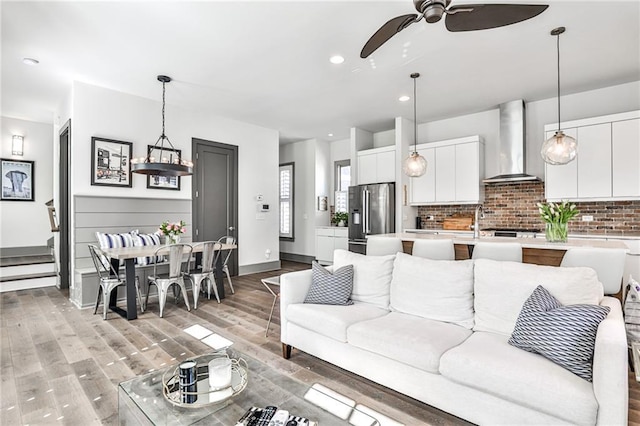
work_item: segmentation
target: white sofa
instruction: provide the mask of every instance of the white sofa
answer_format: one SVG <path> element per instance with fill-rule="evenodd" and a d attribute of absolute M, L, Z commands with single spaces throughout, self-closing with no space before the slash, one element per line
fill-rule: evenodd
<path fill-rule="evenodd" d="M 353 305 L 341 306 L 303 303 L 312 282 L 312 270 L 284 274 L 281 278 L 281 337 L 284 358 L 289 358 L 293 347 L 442 410 L 477 424 L 571 424 L 626 425 L 628 408 L 627 349 L 625 330 L 619 300 L 605 296 L 594 271 L 589 268 L 561 268 L 492 260 L 440 261 L 419 258 L 401 253 L 391 256 L 364 256 L 336 249 L 333 268 L 354 264 Z M 507 343 L 523 304 L 538 285 L 542 285 L 564 305 L 583 303 L 606 305 L 612 310 L 598 328 L 593 361 L 593 383 L 581 378 L 542 356 L 513 347 Z"/>

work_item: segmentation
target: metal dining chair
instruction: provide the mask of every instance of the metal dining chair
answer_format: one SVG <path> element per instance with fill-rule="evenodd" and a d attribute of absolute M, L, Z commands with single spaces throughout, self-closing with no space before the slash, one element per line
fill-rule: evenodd
<path fill-rule="evenodd" d="M 94 316 L 97 312 L 102 293 L 103 311 L 103 319 L 106 320 L 110 296 L 112 291 L 119 286 L 127 284 L 125 280 L 119 276 L 118 272 L 108 260 L 107 256 L 95 245 L 89 243 L 88 247 L 99 278 L 99 284 L 94 311 Z M 138 277 L 136 275 L 135 284 L 138 301 L 141 307 L 141 311 L 144 312 L 144 307 L 141 296 Z"/>
<path fill-rule="evenodd" d="M 214 267 L 220 255 L 222 246 L 219 242 L 213 241 L 208 241 L 193 245 L 194 249 L 199 246 L 203 247 L 200 265 L 194 265 L 194 268 L 189 267 L 188 273 L 184 276 L 192 282 L 192 288 L 194 303 L 194 309 L 197 309 L 198 300 L 203 282 L 207 282 L 208 297 L 210 300 L 212 286 L 218 303 L 220 302 L 217 286 L 215 284 L 214 271 Z"/>
<path fill-rule="evenodd" d="M 158 264 L 154 264 L 153 275 L 148 277 L 149 288 L 146 295 L 145 302 L 145 307 L 147 305 L 151 285 L 155 285 L 157 289 L 160 309 L 160 317 L 162 318 L 168 290 L 173 285 L 178 286 L 181 291 L 184 295 L 184 300 L 188 311 L 190 311 L 186 288 L 184 280 L 184 275 L 188 273 L 188 269 L 192 252 L 192 247 L 187 244 L 173 244 L 166 246 L 160 246 L 155 252 L 154 256 L 162 256 L 161 252 L 165 252 L 168 247 L 169 251 L 168 259 L 169 267 L 169 273 L 161 274 L 157 272 Z"/>
<path fill-rule="evenodd" d="M 226 254 L 222 255 L 224 256 L 222 264 L 222 272 L 226 275 L 232 295 L 234 292 L 234 290 L 229 271 L 228 264 L 230 258 L 232 253 L 232 249 L 228 249 Z M 229 244 L 233 245 L 237 243 L 235 237 L 227 235 L 219 238 L 217 242 L 221 244 Z"/>

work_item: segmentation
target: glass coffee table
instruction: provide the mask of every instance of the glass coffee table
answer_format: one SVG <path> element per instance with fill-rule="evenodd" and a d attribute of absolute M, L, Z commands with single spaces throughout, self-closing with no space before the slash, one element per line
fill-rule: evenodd
<path fill-rule="evenodd" d="M 234 426 L 243 415 L 253 407 L 275 406 L 288 411 L 293 416 L 303 417 L 311 421 L 310 425 L 362 425 L 373 426 L 382 424 L 396 426 L 401 424 L 389 418 L 358 404 L 353 400 L 334 391 L 320 384 L 309 385 L 298 381 L 262 362 L 228 347 L 226 351 L 230 358 L 235 359 L 241 358 L 246 362 L 247 376 L 247 386 L 236 395 L 217 403 L 205 404 L 195 407 L 170 402 L 163 393 L 163 376 L 165 381 L 170 377 L 176 366 L 154 372 L 120 383 L 118 389 L 119 420 L 121 425 L 215 425 Z M 191 358 L 198 365 L 206 365 L 212 354 Z M 199 387 L 197 392 L 208 392 Z"/>

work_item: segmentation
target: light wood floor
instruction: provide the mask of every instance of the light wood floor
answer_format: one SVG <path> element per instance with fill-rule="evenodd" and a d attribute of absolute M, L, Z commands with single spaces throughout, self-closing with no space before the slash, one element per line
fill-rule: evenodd
<path fill-rule="evenodd" d="M 273 298 L 260 283 L 259 279 L 310 266 L 284 261 L 282 271 L 249 275 L 234 278 L 235 295 L 229 295 L 221 304 L 204 299 L 197 310 L 187 311 L 183 304 L 176 305 L 168 300 L 164 318 L 159 318 L 157 301 L 151 299 L 148 311 L 139 315 L 138 320 L 128 322 L 111 312 L 106 322 L 89 310 L 80 310 L 72 306 L 64 292 L 51 288 L 2 293 L 0 297 L 0 425 L 66 424 L 71 425 L 118 424 L 117 384 L 132 377 L 169 366 L 189 357 L 210 351 L 209 347 L 182 331 L 192 324 L 200 324 L 235 342 L 234 347 L 307 383 L 322 383 L 407 425 L 465 425 L 464 421 L 295 350 L 290 361 L 282 360 L 279 338 L 279 313 L 277 305 L 268 338 L 263 335 Z M 640 425 L 640 386 L 630 374 L 630 424 Z"/>

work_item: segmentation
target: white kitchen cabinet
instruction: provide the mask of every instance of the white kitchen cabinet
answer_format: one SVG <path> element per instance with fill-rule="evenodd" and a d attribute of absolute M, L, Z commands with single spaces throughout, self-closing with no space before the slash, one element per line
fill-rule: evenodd
<path fill-rule="evenodd" d="M 577 139 L 578 151 L 576 159 L 567 165 L 545 165 L 545 195 L 548 200 L 555 201 L 563 199 L 577 201 L 604 201 L 640 199 L 640 169 L 638 165 L 640 161 L 640 110 L 631 112 L 562 123 L 562 127 L 566 133 Z M 545 125 L 546 137 L 551 137 L 557 128 L 557 124 Z"/>
<path fill-rule="evenodd" d="M 395 146 L 392 146 L 360 151 L 357 155 L 358 167 L 358 184 L 382 183 L 387 182 L 395 182 L 396 163 L 395 152 Z"/>
<path fill-rule="evenodd" d="M 476 143 L 455 144 L 455 198 L 456 202 L 477 202 L 480 197 L 480 189 L 479 178 L 480 174 L 479 151 L 480 144 Z"/>
<path fill-rule="evenodd" d="M 456 181 L 456 152 L 455 145 L 436 147 L 435 157 L 436 191 L 435 198 L 436 202 L 450 202 L 456 200 Z"/>
<path fill-rule="evenodd" d="M 604 123 L 595 125 L 579 127 L 577 130 L 578 150 L 578 198 L 594 198 L 611 197 L 612 193 L 611 142 L 611 123 Z"/>
<path fill-rule="evenodd" d="M 612 123 L 612 193 L 613 197 L 624 197 L 637 196 L 640 192 L 640 118 L 622 121 Z"/>
<path fill-rule="evenodd" d="M 410 178 L 410 199 L 412 204 L 425 204 L 435 202 L 435 163 L 435 148 L 421 148 L 416 151 L 424 157 L 427 162 L 427 169 L 425 175 L 418 178 Z"/>
<path fill-rule="evenodd" d="M 420 177 L 410 179 L 410 205 L 442 204 L 453 204 L 457 203 L 472 204 L 481 202 L 483 193 L 481 181 L 484 177 L 484 145 L 478 135 L 470 137 L 418 145 L 417 150 L 428 162 L 426 174 Z"/>
<path fill-rule="evenodd" d="M 547 199 L 575 199 L 578 195 L 578 188 L 577 159 L 565 165 L 555 165 L 545 164 L 545 190 Z M 577 139 L 577 129 L 572 128 L 562 130 L 567 135 Z M 556 130 L 551 131 L 547 131 L 545 136 L 548 140 L 555 134 Z M 580 153 L 580 145 L 579 150 Z"/>
<path fill-rule="evenodd" d="M 332 264 L 333 260 L 333 254 L 335 249 L 348 249 L 348 227 L 320 227 L 316 229 L 316 260 L 322 264 Z"/>

